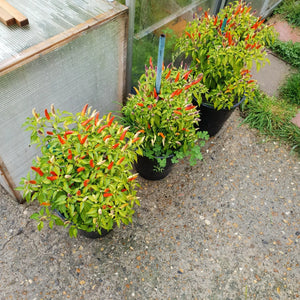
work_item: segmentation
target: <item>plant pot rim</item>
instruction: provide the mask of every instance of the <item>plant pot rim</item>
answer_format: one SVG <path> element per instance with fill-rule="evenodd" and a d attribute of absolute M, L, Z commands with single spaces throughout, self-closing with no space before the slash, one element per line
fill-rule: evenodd
<path fill-rule="evenodd" d="M 234 109 L 240 105 L 246 98 L 246 97 L 247 96 L 243 95 L 242 99 L 237 103 L 233 105 L 231 109 Z M 203 102 L 200 104 L 208 108 L 214 109 L 214 105 L 213 105 L 208 102 Z M 224 108 L 219 109 L 222 110 L 228 110 L 230 109 Z"/>

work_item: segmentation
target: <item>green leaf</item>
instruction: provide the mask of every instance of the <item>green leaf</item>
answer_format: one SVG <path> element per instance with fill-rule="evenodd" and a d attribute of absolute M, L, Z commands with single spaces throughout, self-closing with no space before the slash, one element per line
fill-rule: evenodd
<path fill-rule="evenodd" d="M 42 230 L 44 226 L 44 222 L 42 220 L 38 225 L 37 227 L 40 232 Z"/>

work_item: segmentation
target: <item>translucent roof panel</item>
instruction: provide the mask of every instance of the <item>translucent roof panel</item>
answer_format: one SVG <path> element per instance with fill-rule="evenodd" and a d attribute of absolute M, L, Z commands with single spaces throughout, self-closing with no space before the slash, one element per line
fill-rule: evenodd
<path fill-rule="evenodd" d="M 8 0 L 7 2 L 13 6 L 29 19 L 29 25 L 22 27 L 15 25 L 8 27 L 0 22 L 0 63 L 9 58 L 18 56 L 18 53 L 47 39 L 63 32 L 96 16 L 106 12 L 114 6 L 106 0 L 21 0 Z"/>

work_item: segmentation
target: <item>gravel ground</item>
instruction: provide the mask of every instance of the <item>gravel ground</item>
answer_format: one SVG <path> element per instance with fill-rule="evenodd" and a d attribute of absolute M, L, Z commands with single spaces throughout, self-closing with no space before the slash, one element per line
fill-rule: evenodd
<path fill-rule="evenodd" d="M 249 129 L 247 125 L 240 126 L 241 119 L 237 109 L 218 135 L 210 140 L 203 150 L 204 160 L 192 168 L 184 160 L 175 165 L 170 175 L 161 181 L 154 182 L 138 178 L 142 187 L 139 191 L 141 206 L 137 208 L 132 225 L 115 229 L 105 237 L 95 240 L 80 236 L 76 239 L 70 239 L 64 228 L 44 229 L 38 233 L 35 221 L 29 219 L 35 205 L 18 205 L 1 187 L 0 198 L 2 206 L 0 213 L 0 244 L 1 258 L 0 299 L 219 299 L 298 299 L 300 294 L 299 241 L 300 192 L 299 188 L 300 162 L 287 146 L 265 140 L 254 130 Z"/>

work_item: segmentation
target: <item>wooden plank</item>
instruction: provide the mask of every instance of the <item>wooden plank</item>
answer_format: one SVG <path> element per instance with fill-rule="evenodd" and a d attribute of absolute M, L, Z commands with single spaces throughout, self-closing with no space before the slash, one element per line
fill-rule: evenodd
<path fill-rule="evenodd" d="M 25 201 L 19 191 L 15 190 L 16 188 L 16 186 L 13 180 L 10 175 L 6 166 L 0 156 L 0 175 L 2 175 L 3 176 L 11 191 L 19 203 L 24 203 Z"/>
<path fill-rule="evenodd" d="M 4 0 L 0 0 L 0 8 L 4 9 L 5 10 L 14 17 L 17 24 L 21 27 L 29 24 L 29 22 L 27 18 L 20 12 L 14 7 Z"/>
<path fill-rule="evenodd" d="M 4 24 L 8 26 L 10 26 L 14 24 L 15 24 L 15 18 L 4 9 L 0 7 L 0 21 Z"/>

